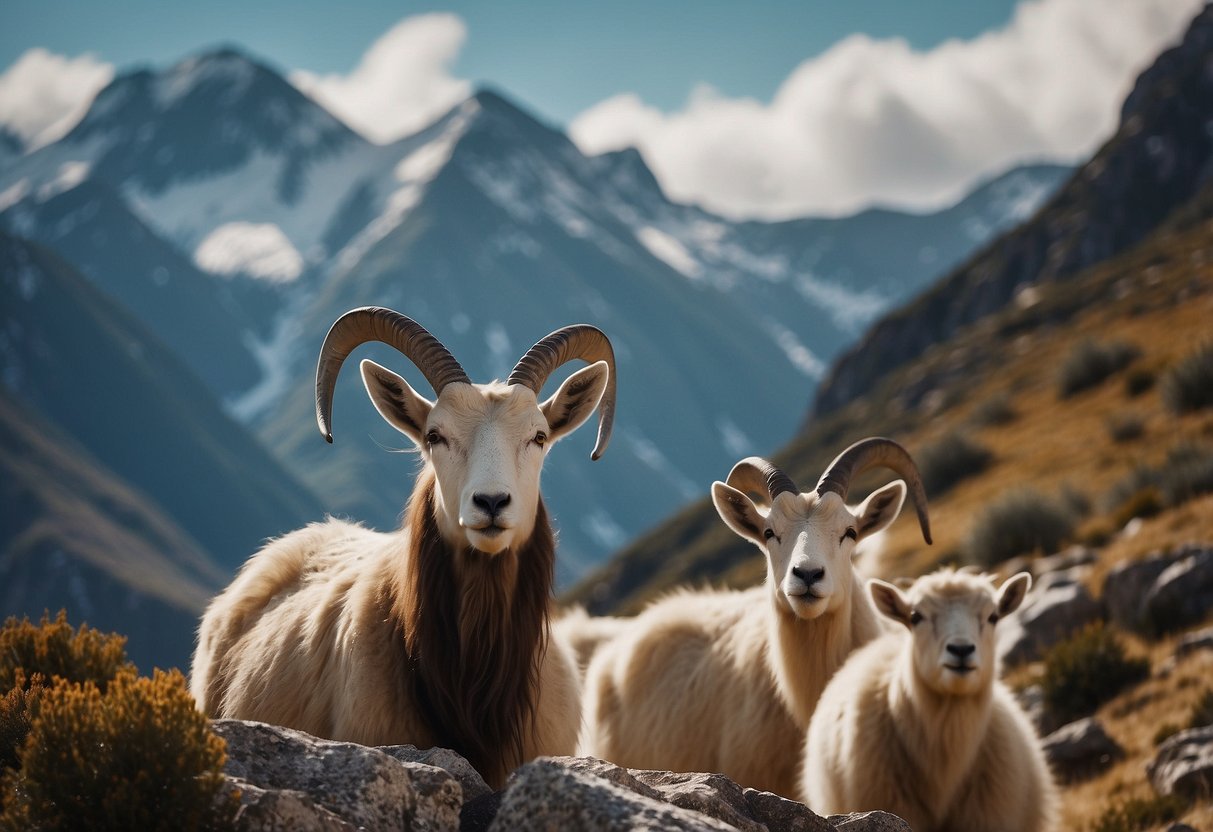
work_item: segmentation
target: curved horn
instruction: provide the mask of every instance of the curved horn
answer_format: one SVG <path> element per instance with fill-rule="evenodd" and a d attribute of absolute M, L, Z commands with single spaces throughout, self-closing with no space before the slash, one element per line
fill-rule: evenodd
<path fill-rule="evenodd" d="M 455 382 L 470 383 L 467 374 L 445 346 L 419 324 L 410 318 L 392 310 L 380 307 L 361 307 L 345 313 L 331 327 L 322 345 L 316 372 L 315 402 L 318 426 L 328 442 L 332 443 L 331 418 L 335 385 L 342 363 L 354 349 L 366 342 L 379 341 L 398 350 L 416 365 L 438 395 L 446 385 Z"/>
<path fill-rule="evenodd" d="M 726 481 L 728 485 L 741 491 L 765 494 L 771 502 L 781 493 L 788 492 L 799 495 L 799 488 L 791 478 L 779 468 L 761 457 L 753 456 L 744 459 L 737 463 L 730 472 Z"/>
<path fill-rule="evenodd" d="M 507 384 L 519 384 L 530 388 L 538 396 L 547 379 L 555 369 L 570 360 L 579 359 L 591 364 L 602 360 L 608 364 L 609 374 L 605 391 L 599 404 L 599 424 L 596 444 L 591 456 L 594 460 L 599 459 L 605 450 L 611 436 L 616 400 L 616 370 L 613 349 L 607 336 L 596 327 L 586 324 L 579 324 L 564 327 L 546 336 L 529 349 L 516 365 L 507 380 Z"/>
<path fill-rule="evenodd" d="M 819 496 L 831 491 L 837 493 L 845 502 L 853 478 L 864 471 L 874 467 L 889 468 L 906 480 L 916 508 L 919 523 L 924 539 L 928 544 L 932 543 L 925 490 L 921 476 L 911 456 L 900 444 L 887 438 L 869 437 L 853 444 L 836 457 L 821 478 L 816 489 Z"/>

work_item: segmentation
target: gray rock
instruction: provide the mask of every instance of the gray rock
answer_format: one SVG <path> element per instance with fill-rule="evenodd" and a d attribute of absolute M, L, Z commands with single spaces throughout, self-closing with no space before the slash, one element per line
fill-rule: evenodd
<path fill-rule="evenodd" d="M 880 811 L 873 811 L 846 815 L 832 815 L 827 819 L 832 828 L 843 832 L 912 832 L 911 827 L 902 819 L 889 813 Z"/>
<path fill-rule="evenodd" d="M 1076 567 L 1092 565 L 1098 558 L 1096 552 L 1089 548 L 1079 545 L 1075 545 L 1059 553 L 1035 559 L 1028 567 L 1035 578 L 1039 578 L 1048 573 L 1066 571 Z"/>
<path fill-rule="evenodd" d="M 295 730 L 240 720 L 213 720 L 212 729 L 228 743 L 225 773 L 268 791 L 299 792 L 340 819 L 358 827 L 381 830 L 457 830 L 463 793 L 458 781 L 442 769 L 416 763 L 402 762 L 374 748 L 319 739 Z"/>
<path fill-rule="evenodd" d="M 1213 650 L 1213 626 L 1185 634 L 1180 640 L 1175 649 L 1175 659 L 1182 659 L 1194 653 Z"/>
<path fill-rule="evenodd" d="M 1161 795 L 1179 794 L 1189 797 L 1208 797 L 1213 791 L 1213 726 L 1182 731 L 1163 742 L 1153 760 L 1147 764 L 1147 774 L 1155 791 Z"/>
<path fill-rule="evenodd" d="M 781 830 L 781 832 L 826 832 L 833 828 L 825 819 L 813 812 L 803 804 L 769 792 L 746 788 L 744 793 L 750 816 L 770 830 Z"/>
<path fill-rule="evenodd" d="M 679 807 L 700 813 L 724 822 L 743 832 L 765 832 L 765 825 L 754 820 L 749 815 L 749 807 L 742 787 L 722 774 L 710 773 L 679 773 L 659 771 L 633 771 L 634 777 L 659 792 L 663 799 Z"/>
<path fill-rule="evenodd" d="M 464 803 L 493 792 L 476 769 L 464 758 L 453 750 L 442 748 L 419 749 L 411 745 L 398 745 L 396 746 L 382 746 L 378 749 L 402 762 L 417 763 L 442 769 L 457 779 L 462 786 Z"/>
<path fill-rule="evenodd" d="M 1141 560 L 1118 564 L 1106 577 L 1101 595 L 1108 618 L 1122 628 L 1139 633 L 1147 631 L 1144 601 L 1147 594 L 1157 578 L 1173 563 L 1179 559 L 1179 555 L 1155 553 Z"/>
<path fill-rule="evenodd" d="M 1167 567 L 1155 580 L 1144 598 L 1144 612 L 1148 629 L 1153 633 L 1171 632 L 1196 623 L 1204 619 L 1213 607 L 1213 549 L 1189 547 L 1182 551 L 1183 557 Z"/>
<path fill-rule="evenodd" d="M 1081 582 L 1082 572 L 1088 567 L 1076 567 L 1069 570 L 1045 573 L 1021 608 L 999 625 L 998 648 L 1000 660 L 1008 666 L 1038 660 L 1051 647 L 1088 623 L 1102 618 L 1103 608 Z"/>
<path fill-rule="evenodd" d="M 507 782 L 500 806 L 490 827 L 490 832 L 518 832 L 522 830 L 545 830 L 549 832 L 656 832 L 663 830 L 693 832 L 730 832 L 733 828 L 719 820 L 648 797 L 596 775 L 570 768 L 567 764 L 569 758 L 539 758 L 518 768 Z"/>
<path fill-rule="evenodd" d="M 1070 782 L 1092 776 L 1105 769 L 1124 756 L 1123 749 L 1106 732 L 1101 724 L 1094 718 L 1086 718 L 1068 724 L 1051 733 L 1042 740 L 1042 747 L 1055 774 L 1063 781 Z"/>
<path fill-rule="evenodd" d="M 237 778 L 225 776 L 227 793 L 238 788 L 240 795 L 240 806 L 235 817 L 234 827 L 241 832 L 292 832 L 296 830 L 315 830 L 319 832 L 354 832 L 359 828 L 313 802 L 304 792 L 289 790 L 267 790 Z"/>
<path fill-rule="evenodd" d="M 1046 729 L 1047 713 L 1044 704 L 1044 694 L 1043 687 L 1038 684 L 1033 684 L 1015 692 L 1015 698 L 1039 734 L 1049 733 Z"/>

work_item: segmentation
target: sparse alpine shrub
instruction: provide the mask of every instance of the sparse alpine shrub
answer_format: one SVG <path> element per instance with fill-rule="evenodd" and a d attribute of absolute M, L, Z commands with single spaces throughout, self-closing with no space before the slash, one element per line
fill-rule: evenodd
<path fill-rule="evenodd" d="M 1186 811 L 1187 805 L 1186 801 L 1176 795 L 1145 798 L 1132 798 L 1107 808 L 1092 827 L 1092 832 L 1141 832 L 1176 820 Z"/>
<path fill-rule="evenodd" d="M 1139 439 L 1144 435 L 1145 429 L 1144 421 L 1140 415 L 1133 413 L 1124 413 L 1109 417 L 1106 422 L 1107 431 L 1113 442 L 1123 444 Z"/>
<path fill-rule="evenodd" d="M 1088 339 L 1080 342 L 1073 347 L 1062 363 L 1058 381 L 1060 398 L 1067 398 L 1101 383 L 1112 375 L 1128 366 L 1141 355 L 1139 348 L 1126 341 L 1113 341 L 1101 344 Z"/>
<path fill-rule="evenodd" d="M 1125 392 L 1128 397 L 1133 398 L 1139 397 L 1153 388 L 1156 380 L 1154 371 L 1145 367 L 1137 367 L 1130 370 L 1125 377 Z"/>
<path fill-rule="evenodd" d="M 1180 414 L 1213 406 L 1213 341 L 1204 344 L 1182 359 L 1167 372 L 1162 381 L 1162 399 L 1173 412 Z"/>
<path fill-rule="evenodd" d="M 42 676 L 37 676 L 27 683 L 23 673 L 18 673 L 17 682 L 0 701 L 0 771 L 19 767 L 19 753 L 30 731 L 32 714 L 44 689 Z"/>
<path fill-rule="evenodd" d="M 187 830 L 229 826 L 236 807 L 233 797 L 219 798 L 223 784 L 224 742 L 209 730 L 207 718 L 196 709 L 180 671 L 156 671 L 152 678 L 139 678 L 127 669 L 110 682 L 104 694 L 95 683 L 55 685 L 42 693 L 20 756 L 20 770 L 8 770 L 3 777 L 4 814 L 0 818 L 0 829 Z"/>
<path fill-rule="evenodd" d="M 27 619 L 8 618 L 0 629 L 0 691 L 7 691 L 16 685 L 19 671 L 28 681 L 36 674 L 44 675 L 49 685 L 57 677 L 70 682 L 92 682 L 102 689 L 122 670 L 134 670 L 125 653 L 125 637 L 115 634 L 105 634 L 82 625 L 75 631 L 68 622 L 65 609 L 60 611 L 53 622 L 46 612 L 37 626 Z"/>
<path fill-rule="evenodd" d="M 989 449 L 959 432 L 950 432 L 934 442 L 925 446 L 918 455 L 918 465 L 926 491 L 933 497 L 937 497 L 965 479 L 980 473 L 988 467 L 993 457 Z"/>
<path fill-rule="evenodd" d="M 1213 492 L 1213 447 L 1195 442 L 1185 441 L 1177 444 L 1169 450 L 1165 459 L 1157 466 L 1139 465 L 1110 489 L 1106 501 L 1110 510 L 1118 511 L 1139 493 L 1151 489 L 1157 493 L 1165 506 L 1174 507 L 1202 494 Z"/>
<path fill-rule="evenodd" d="M 1024 487 L 1006 493 L 998 500 L 987 506 L 974 520 L 965 543 L 965 549 L 970 561 L 986 568 L 991 568 L 1013 556 L 1038 551 L 1045 553 L 1056 552 L 1072 533 L 1074 522 L 1072 514 L 1056 499 L 1050 499 L 1033 489 Z"/>
<path fill-rule="evenodd" d="M 1014 421 L 1018 414 L 1014 408 L 1007 393 L 999 391 L 983 401 L 974 408 L 970 418 L 971 422 L 979 426 L 993 426 L 1004 425 Z"/>
<path fill-rule="evenodd" d="M 1148 660 L 1128 657 L 1122 640 L 1101 622 L 1094 622 L 1052 648 L 1045 656 L 1045 669 L 1042 685 L 1046 709 L 1062 724 L 1091 714 L 1098 706 L 1114 697 L 1127 686 L 1139 682 L 1148 676 L 1150 667 Z"/>

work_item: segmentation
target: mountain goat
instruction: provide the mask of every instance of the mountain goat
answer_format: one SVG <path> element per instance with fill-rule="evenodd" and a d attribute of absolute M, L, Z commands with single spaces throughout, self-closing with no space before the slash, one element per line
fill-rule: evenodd
<path fill-rule="evenodd" d="M 270 543 L 246 563 L 232 584 L 211 603 L 201 622 L 190 687 L 201 709 L 210 716 L 258 720 L 297 728 L 322 737 L 368 744 L 444 745 L 461 753 L 495 786 L 520 762 L 540 754 L 572 753 L 580 724 L 579 675 L 568 649 L 550 638 L 549 613 L 555 556 L 554 536 L 539 489 L 541 465 L 552 444 L 581 425 L 600 406 L 598 438 L 592 457 L 598 459 L 610 439 L 615 403 L 615 369 L 612 347 L 604 334 L 590 325 L 567 326 L 543 338 L 522 357 L 505 383 L 474 384 L 444 346 L 416 322 L 392 310 L 370 307 L 349 311 L 334 324 L 324 341 L 317 369 L 316 400 L 318 427 L 329 442 L 334 386 L 343 361 L 359 344 L 380 340 L 415 362 L 437 395 L 433 402 L 419 395 L 402 377 L 367 359 L 360 364 L 363 383 L 379 414 L 418 445 L 423 461 L 401 530 L 384 534 L 330 518 Z M 542 404 L 536 397 L 555 368 L 574 358 L 588 362 Z"/>
<path fill-rule="evenodd" d="M 574 653 L 579 669 L 584 674 L 596 651 L 605 643 L 616 637 L 631 625 L 633 619 L 622 617 L 589 615 L 584 606 L 576 605 L 566 610 L 553 622 L 553 631 Z"/>
<path fill-rule="evenodd" d="M 890 468 L 909 481 L 924 538 L 930 540 L 925 494 L 914 461 L 901 446 L 887 439 L 869 438 L 850 447 L 832 462 L 814 492 L 802 494 L 789 477 L 764 459 L 750 458 L 736 464 L 725 483 L 715 482 L 711 491 L 716 508 L 729 527 L 764 551 L 768 564 L 766 585 L 746 591 L 680 592 L 653 603 L 622 634 L 600 647 L 587 672 L 584 706 L 586 725 L 579 751 L 634 768 L 722 772 L 743 785 L 793 796 L 797 793 L 804 735 L 822 689 L 850 652 L 881 633 L 879 618 L 850 562 L 855 542 L 887 526 L 898 516 L 906 495 L 906 483 L 898 480 L 874 492 L 854 511 L 845 506 L 851 478 L 876 465 Z M 757 504 L 745 492 L 761 495 Z"/>
<path fill-rule="evenodd" d="M 825 814 L 870 810 L 887 810 L 905 819 L 916 832 L 939 830 L 1026 832 L 1052 828 L 1056 801 L 1054 786 L 1034 731 L 1005 685 L 996 679 L 995 623 L 1018 607 L 1032 582 L 1027 572 L 1010 577 L 996 592 L 990 577 L 946 570 L 919 579 L 905 592 L 875 579 L 868 585 L 879 612 L 904 626 L 855 652 L 827 686 L 807 733 L 802 795 L 815 811 Z"/>

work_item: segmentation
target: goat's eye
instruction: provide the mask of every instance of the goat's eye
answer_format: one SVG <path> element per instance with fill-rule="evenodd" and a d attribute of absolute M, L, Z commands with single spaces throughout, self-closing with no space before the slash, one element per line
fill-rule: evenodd
<path fill-rule="evenodd" d="M 916 625 L 922 621 L 923 617 L 921 613 L 915 610 L 911 612 L 909 619 L 911 626 Z"/>
<path fill-rule="evenodd" d="M 843 535 L 840 539 L 840 543 L 845 539 L 857 540 L 857 532 L 855 528 L 851 527 L 846 530 Z"/>
<path fill-rule="evenodd" d="M 534 443 L 543 448 L 547 440 L 547 434 L 543 431 L 538 431 L 535 435 L 533 439 Z"/>
<path fill-rule="evenodd" d="M 1000 619 L 1000 615 L 996 612 L 989 614 L 987 621 L 992 625 L 996 624 Z"/>
<path fill-rule="evenodd" d="M 426 436 L 426 441 L 431 447 L 446 443 L 446 441 L 436 429 L 431 429 Z"/>
<path fill-rule="evenodd" d="M 776 536 L 773 530 L 769 528 L 764 530 L 764 539 L 769 540 Z"/>

